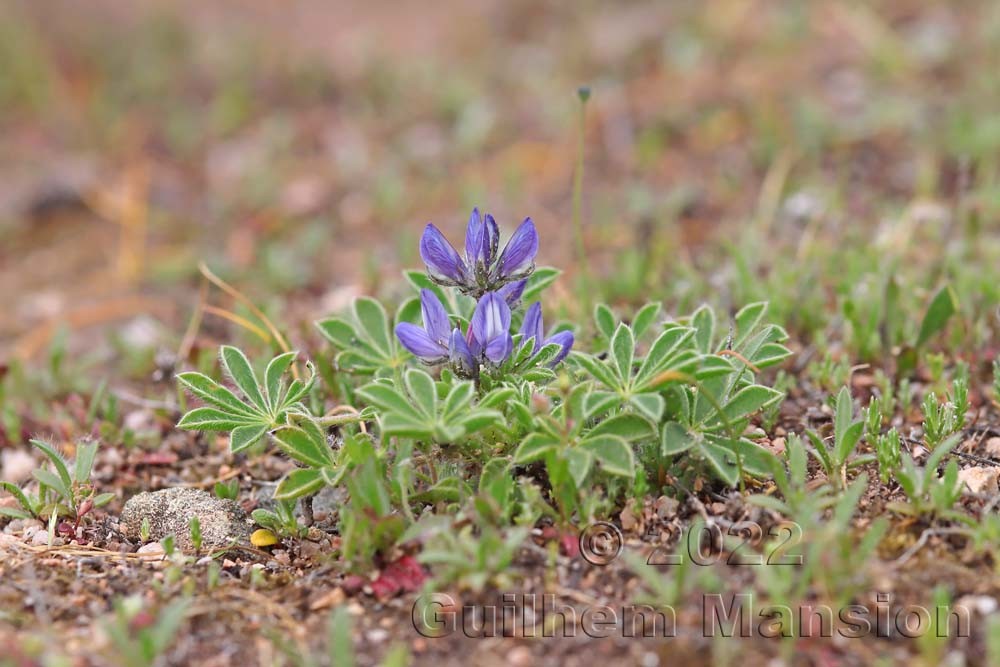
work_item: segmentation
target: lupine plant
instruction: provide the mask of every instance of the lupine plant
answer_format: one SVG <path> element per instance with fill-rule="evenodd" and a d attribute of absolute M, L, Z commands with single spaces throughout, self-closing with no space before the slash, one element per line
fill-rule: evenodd
<path fill-rule="evenodd" d="M 286 517 L 260 512 L 255 517 L 272 526 L 289 523 L 292 500 L 310 497 L 325 486 L 345 486 L 349 501 L 338 510 L 344 559 L 359 566 L 420 531 L 408 530 L 429 505 L 474 517 L 480 530 L 512 523 L 531 526 L 544 514 L 561 523 L 578 523 L 608 511 L 630 492 L 667 485 L 671 479 L 700 477 L 734 487 L 747 476 L 771 474 L 774 456 L 746 436 L 752 417 L 778 403 L 784 394 L 756 382 L 759 373 L 789 356 L 782 328 L 764 323 L 766 304 L 754 303 L 736 313 L 731 324 L 719 327 L 714 312 L 705 306 L 688 317 L 665 317 L 660 304 L 650 303 L 622 321 L 604 304 L 594 312 L 596 335 L 591 349 L 573 351 L 582 323 L 545 324 L 542 292 L 560 275 L 556 269 L 534 267 L 540 243 L 533 221 L 524 219 L 501 250 L 500 228 L 493 216 L 474 210 L 467 224 L 464 252 L 457 251 L 434 224 L 426 226 L 418 247 L 427 273 L 405 273 L 418 294 L 402 303 L 391 317 L 379 302 L 365 296 L 355 301 L 348 314 L 320 320 L 317 328 L 334 347 L 333 360 L 317 366 L 330 369 L 320 387 L 307 363 L 307 376 L 298 376 L 295 352 L 280 353 L 259 375 L 239 349 L 223 347 L 222 370 L 237 392 L 203 374 L 181 373 L 181 385 L 209 405 L 191 410 L 179 424 L 190 429 L 230 431 L 230 448 L 237 453 L 263 438 L 298 464 L 278 485 L 275 495 Z M 331 398 L 348 404 L 324 409 Z"/>

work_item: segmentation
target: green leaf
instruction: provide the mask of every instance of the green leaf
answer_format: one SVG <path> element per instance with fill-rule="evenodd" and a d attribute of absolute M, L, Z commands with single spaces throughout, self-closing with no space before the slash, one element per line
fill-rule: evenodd
<path fill-rule="evenodd" d="M 477 409 L 461 419 L 460 423 L 467 434 L 472 434 L 484 429 L 502 424 L 503 416 L 500 412 L 493 410 Z"/>
<path fill-rule="evenodd" d="M 847 387 L 843 387 L 840 391 L 837 399 L 835 413 L 834 432 L 835 450 L 839 451 L 846 434 L 853 421 L 853 404 L 851 394 Z"/>
<path fill-rule="evenodd" d="M 522 296 L 522 302 L 529 304 L 539 299 L 544 289 L 551 285 L 562 272 L 552 267 L 537 267 L 529 278 Z"/>
<path fill-rule="evenodd" d="M 843 435 L 841 440 L 836 443 L 837 448 L 835 454 L 838 461 L 841 465 L 845 463 L 857 444 L 863 434 L 864 424 L 860 421 L 851 424 Z"/>
<path fill-rule="evenodd" d="M 746 305 L 738 311 L 734 318 L 735 322 L 736 335 L 735 348 L 738 349 L 742 348 L 743 344 L 759 325 L 767 310 L 767 302 L 757 302 Z"/>
<path fill-rule="evenodd" d="M 939 290 L 934 297 L 921 323 L 919 334 L 916 343 L 916 347 L 922 347 L 931 338 L 945 327 L 949 319 L 957 312 L 958 306 L 957 296 L 952 288 L 948 284 Z"/>
<path fill-rule="evenodd" d="M 612 388 L 617 388 L 622 387 L 624 383 L 616 379 L 611 369 L 602 361 L 591 355 L 581 352 L 573 352 L 570 358 L 585 370 L 593 377 L 607 387 Z"/>
<path fill-rule="evenodd" d="M 714 311 L 707 306 L 702 306 L 693 314 L 691 322 L 695 330 L 694 338 L 697 349 L 703 354 L 707 354 L 711 353 L 711 346 L 714 338 L 715 324 L 715 318 Z"/>
<path fill-rule="evenodd" d="M 651 302 L 644 305 L 636 314 L 632 321 L 632 327 L 634 335 L 638 340 L 650 328 L 659 314 L 661 309 L 661 304 L 658 302 Z"/>
<path fill-rule="evenodd" d="M 353 326 L 348 322 L 343 319 L 334 317 L 318 321 L 316 325 L 323 336 L 329 341 L 342 350 L 350 348 L 356 344 L 357 336 Z"/>
<path fill-rule="evenodd" d="M 274 438 L 278 445 L 284 452 L 297 461 L 316 468 L 320 468 L 334 464 L 333 452 L 318 428 L 305 428 L 297 426 L 291 426 L 275 431 Z"/>
<path fill-rule="evenodd" d="M 723 411 L 727 418 L 731 422 L 749 415 L 783 398 L 783 393 L 768 387 L 757 385 L 749 385 L 740 390 L 723 406 Z"/>
<path fill-rule="evenodd" d="M 574 482 L 578 488 L 582 487 L 588 475 L 593 463 L 593 458 L 589 451 L 579 448 L 568 449 L 564 454 L 568 471 Z"/>
<path fill-rule="evenodd" d="M 196 372 L 187 372 L 176 375 L 179 382 L 191 393 L 202 400 L 227 412 L 253 417 L 259 414 L 237 397 L 231 390 L 218 384 L 207 376 Z"/>
<path fill-rule="evenodd" d="M 66 500 L 69 501 L 72 496 L 70 486 L 64 483 L 60 476 L 48 470 L 42 469 L 36 469 L 31 472 L 36 480 L 45 485 L 51 488 Z"/>
<path fill-rule="evenodd" d="M 34 511 L 31 503 L 27 497 L 18 486 L 10 482 L 0 481 L 0 488 L 12 495 L 25 510 L 30 513 Z"/>
<path fill-rule="evenodd" d="M 613 435 L 622 438 L 627 441 L 633 441 L 656 437 L 656 428 L 652 422 L 639 414 L 631 413 L 622 413 L 609 418 L 602 421 L 587 433 L 587 438 L 604 435 Z"/>
<path fill-rule="evenodd" d="M 443 420 L 450 421 L 460 416 L 462 412 L 466 411 L 469 407 L 476 391 L 472 382 L 463 381 L 455 384 L 448 393 L 441 409 L 441 416 Z"/>
<path fill-rule="evenodd" d="M 409 394 L 413 402 L 421 411 L 425 417 L 432 418 L 436 415 L 436 408 L 437 394 L 434 382 L 430 375 L 420 369 L 408 369 L 403 377 Z"/>
<path fill-rule="evenodd" d="M 664 457 L 677 455 L 685 452 L 692 448 L 696 442 L 695 437 L 681 424 L 677 422 L 668 422 L 663 425 L 661 440 L 660 455 Z"/>
<path fill-rule="evenodd" d="M 264 424 L 249 424 L 232 429 L 229 445 L 231 453 L 237 453 L 250 447 L 259 441 L 269 431 L 269 426 Z"/>
<path fill-rule="evenodd" d="M 739 480 L 739 470 L 735 462 L 735 454 L 725 447 L 705 441 L 700 444 L 699 451 L 716 477 L 731 487 L 735 487 Z"/>
<path fill-rule="evenodd" d="M 334 487 L 339 486 L 347 469 L 344 467 L 324 467 L 320 469 L 325 485 Z"/>
<path fill-rule="evenodd" d="M 693 338 L 694 330 L 687 327 L 673 327 L 662 332 L 652 344 L 637 373 L 635 385 L 638 388 L 645 388 L 647 384 L 654 380 L 655 376 L 676 360 L 674 354 L 686 343 Z"/>
<path fill-rule="evenodd" d="M 761 446 L 745 438 L 739 438 L 735 440 L 727 439 L 721 440 L 732 452 L 739 454 L 744 472 L 757 477 L 765 477 L 772 474 L 773 467 L 777 460 L 773 453 Z"/>
<path fill-rule="evenodd" d="M 621 400 L 618 393 L 606 391 L 591 391 L 586 396 L 584 400 L 584 419 L 589 420 L 602 415 L 615 407 L 619 406 Z"/>
<path fill-rule="evenodd" d="M 116 497 L 116 493 L 112 493 L 107 493 L 99 494 L 93 498 L 93 503 L 95 507 L 102 507 L 112 501 Z"/>
<path fill-rule="evenodd" d="M 181 428 L 192 430 L 225 431 L 232 430 L 241 426 L 252 424 L 261 425 L 259 416 L 253 421 L 241 415 L 237 416 L 209 407 L 201 407 L 190 411 L 182 417 L 177 426 Z"/>
<path fill-rule="evenodd" d="M 558 441 L 542 433 L 532 433 L 525 438 L 514 453 L 514 463 L 529 463 L 540 459 L 549 452 L 555 450 L 558 446 Z"/>
<path fill-rule="evenodd" d="M 501 387 L 491 391 L 481 398 L 479 402 L 479 406 L 485 408 L 497 408 L 502 407 L 515 398 L 517 392 L 513 388 L 505 387 Z"/>
<path fill-rule="evenodd" d="M 614 333 L 616 318 L 608 306 L 604 304 L 596 304 L 594 311 L 594 318 L 598 331 L 603 335 L 605 339 L 610 340 Z"/>
<path fill-rule="evenodd" d="M 77 447 L 74 471 L 74 479 L 78 484 L 83 484 L 89 481 L 98 446 L 96 441 L 90 442 L 81 442 Z"/>
<path fill-rule="evenodd" d="M 407 437 L 425 440 L 432 440 L 434 437 L 434 430 L 432 425 L 423 422 L 416 418 L 407 415 L 396 413 L 389 413 L 380 417 L 380 422 L 383 434 L 388 436 Z"/>
<path fill-rule="evenodd" d="M 297 352 L 292 351 L 281 354 L 270 361 L 265 371 L 265 388 L 266 396 L 272 412 L 277 412 L 282 403 L 282 382 L 281 380 L 282 376 L 288 369 L 297 356 Z"/>
<path fill-rule="evenodd" d="M 370 404 L 386 412 L 408 417 L 415 421 L 422 421 L 422 415 L 406 398 L 392 387 L 382 382 L 376 382 L 365 386 L 357 391 L 358 396 Z"/>
<path fill-rule="evenodd" d="M 387 315 L 381 303 L 369 297 L 360 297 L 354 301 L 354 313 L 360 325 L 377 349 L 388 357 L 392 352 L 391 336 Z"/>
<path fill-rule="evenodd" d="M 629 404 L 646 417 L 655 422 L 659 422 L 665 409 L 665 399 L 660 394 L 652 393 L 643 393 L 634 395 L 629 398 Z"/>
<path fill-rule="evenodd" d="M 618 376 L 623 382 L 627 386 L 632 373 L 632 365 L 634 357 L 634 353 L 635 343 L 632 331 L 628 325 L 620 323 L 611 340 L 611 352 L 612 359 L 618 372 Z"/>
<path fill-rule="evenodd" d="M 28 519 L 32 517 L 32 514 L 24 510 L 18 508 L 0 507 L 0 516 L 6 516 L 15 519 Z"/>
<path fill-rule="evenodd" d="M 72 481 L 69 470 L 63 457 L 52 447 L 41 440 L 33 439 L 29 442 L 44 453 L 52 463 L 65 488 L 68 489 L 72 487 Z"/>
<path fill-rule="evenodd" d="M 278 500 L 293 499 L 312 494 L 324 487 L 325 481 L 320 470 L 313 468 L 295 469 L 280 481 L 276 489 L 273 497 Z"/>
<path fill-rule="evenodd" d="M 589 437 L 580 443 L 579 448 L 590 453 L 600 464 L 603 471 L 613 475 L 632 478 L 635 473 L 635 463 L 633 451 L 629 445 L 623 438 L 613 435 L 599 435 L 594 437 Z"/>
<path fill-rule="evenodd" d="M 268 407 L 249 362 L 245 355 L 237 348 L 230 346 L 221 346 L 221 357 L 224 368 L 227 374 L 248 399 L 252 403 L 263 412 L 268 412 Z"/>

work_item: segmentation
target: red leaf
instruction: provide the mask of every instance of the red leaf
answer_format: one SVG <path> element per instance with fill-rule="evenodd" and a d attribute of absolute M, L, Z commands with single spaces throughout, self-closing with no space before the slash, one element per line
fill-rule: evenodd
<path fill-rule="evenodd" d="M 417 591 L 423 584 L 427 575 L 423 568 L 413 556 L 404 555 L 384 568 L 378 577 L 372 584 L 372 589 L 376 597 L 383 600 L 403 593 Z"/>

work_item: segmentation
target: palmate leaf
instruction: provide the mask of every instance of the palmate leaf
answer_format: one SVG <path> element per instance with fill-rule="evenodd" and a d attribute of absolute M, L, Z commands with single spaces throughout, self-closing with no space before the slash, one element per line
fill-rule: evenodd
<path fill-rule="evenodd" d="M 385 380 L 378 380 L 359 389 L 357 395 L 374 407 L 384 435 L 412 438 L 443 443 L 453 443 L 482 430 L 502 424 L 503 414 L 498 410 L 473 404 L 474 386 L 471 382 L 452 380 L 453 384 L 449 387 L 447 382 L 436 383 L 425 371 L 414 368 L 406 371 L 401 388 Z M 504 396 L 511 397 L 513 390 L 501 387 L 490 399 L 490 405 L 498 405 Z M 448 389 L 442 401 L 438 399 L 439 384 L 442 391 Z"/>
<path fill-rule="evenodd" d="M 365 296 L 355 300 L 352 306 L 350 318 L 332 317 L 317 321 L 316 325 L 322 335 L 338 349 L 336 360 L 339 367 L 349 372 L 367 375 L 383 374 L 398 366 L 405 360 L 406 356 L 392 331 L 392 324 L 381 303 Z"/>
<path fill-rule="evenodd" d="M 254 372 L 249 361 L 241 351 L 231 346 L 223 346 L 220 351 L 220 357 L 225 375 L 233 382 L 244 398 L 201 373 L 187 372 L 178 375 L 178 380 L 190 393 L 206 402 L 210 406 L 196 407 L 181 417 L 178 426 L 185 429 L 209 431 L 230 431 L 230 450 L 235 453 L 254 445 L 271 430 L 287 424 L 291 413 L 306 411 L 300 402 L 314 385 L 316 376 L 312 364 L 306 364 L 310 375 L 306 380 L 295 379 L 286 386 L 284 378 L 297 356 L 297 352 L 291 351 L 276 356 L 268 363 L 261 381 Z"/>

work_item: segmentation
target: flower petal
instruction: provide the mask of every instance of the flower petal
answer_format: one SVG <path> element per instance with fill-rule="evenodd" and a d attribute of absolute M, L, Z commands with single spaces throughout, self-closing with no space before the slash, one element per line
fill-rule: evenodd
<path fill-rule="evenodd" d="M 484 349 L 484 354 L 487 359 L 498 364 L 505 360 L 511 353 L 513 345 L 512 336 L 508 333 L 504 333 L 495 337 L 487 343 Z"/>
<path fill-rule="evenodd" d="M 445 284 L 459 284 L 463 282 L 466 272 L 466 267 L 458 253 L 437 228 L 432 224 L 428 224 L 421 238 L 419 249 L 421 257 L 426 264 L 428 272 L 432 279 Z"/>
<path fill-rule="evenodd" d="M 508 283 L 499 289 L 497 293 L 502 297 L 509 307 L 513 309 L 517 306 L 526 287 L 527 279 L 517 281 Z"/>
<path fill-rule="evenodd" d="M 564 359 L 569 353 L 574 343 L 575 338 L 572 331 L 565 330 L 556 333 L 543 342 L 545 345 L 555 343 L 562 345 L 562 349 L 558 355 L 549 363 L 549 367 L 553 367 Z"/>
<path fill-rule="evenodd" d="M 490 266 L 497 257 L 499 241 L 499 228 L 493 216 L 487 213 L 484 225 L 485 230 L 483 242 L 483 246 L 486 266 Z"/>
<path fill-rule="evenodd" d="M 451 335 L 449 347 L 449 357 L 452 364 L 456 370 L 467 376 L 472 376 L 475 371 L 475 364 L 473 356 L 468 344 L 459 329 L 455 328 Z"/>
<path fill-rule="evenodd" d="M 429 336 L 425 330 L 411 323 L 403 322 L 396 325 L 395 332 L 402 345 L 414 355 L 430 363 L 436 363 L 448 358 L 448 348 L 437 343 Z"/>
<path fill-rule="evenodd" d="M 474 311 L 470 324 L 474 333 L 473 334 L 481 343 L 486 344 L 503 334 L 509 334 L 511 312 L 505 301 L 496 292 L 488 292 L 480 298 Z"/>
<path fill-rule="evenodd" d="M 528 308 L 519 332 L 525 336 L 525 342 L 530 338 L 534 339 L 533 350 L 536 353 L 542 345 L 542 341 L 544 333 L 542 318 L 541 306 L 541 302 L 536 302 Z"/>
<path fill-rule="evenodd" d="M 425 288 L 421 290 L 420 298 L 423 323 L 425 330 L 431 339 L 440 344 L 446 346 L 451 334 L 449 317 L 443 305 L 433 291 Z"/>
<path fill-rule="evenodd" d="M 467 227 L 465 241 L 465 249 L 466 261 L 473 270 L 477 262 L 484 261 L 485 257 L 483 251 L 484 246 L 485 228 L 483 221 L 478 208 L 474 208 L 470 216 Z"/>
<path fill-rule="evenodd" d="M 522 224 L 517 228 L 501 254 L 499 262 L 499 271 L 500 277 L 508 278 L 520 278 L 526 276 L 534 267 L 534 259 L 538 250 L 538 237 L 534 224 L 530 218 L 526 218 Z"/>

